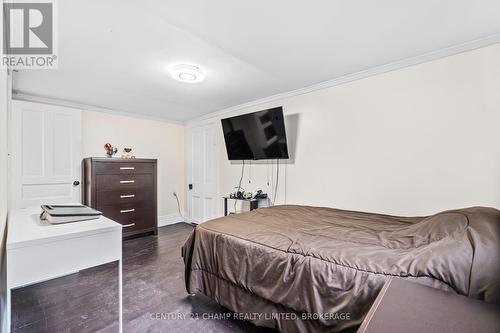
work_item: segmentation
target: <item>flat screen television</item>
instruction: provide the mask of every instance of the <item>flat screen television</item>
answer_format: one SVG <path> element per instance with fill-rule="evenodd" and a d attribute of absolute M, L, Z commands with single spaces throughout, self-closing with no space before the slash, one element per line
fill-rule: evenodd
<path fill-rule="evenodd" d="M 229 160 L 249 160 L 272 159 L 289 159 L 283 112 L 282 106 L 274 108 L 224 119 L 221 120 L 222 124 L 227 153 Z"/>

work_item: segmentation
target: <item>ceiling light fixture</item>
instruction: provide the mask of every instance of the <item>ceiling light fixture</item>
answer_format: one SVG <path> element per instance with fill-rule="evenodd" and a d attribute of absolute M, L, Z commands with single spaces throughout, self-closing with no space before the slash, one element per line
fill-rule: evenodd
<path fill-rule="evenodd" d="M 169 72 L 173 78 L 181 82 L 190 83 L 196 83 L 200 82 L 204 80 L 205 76 L 202 70 L 198 66 L 186 64 L 177 64 L 169 67 Z"/>

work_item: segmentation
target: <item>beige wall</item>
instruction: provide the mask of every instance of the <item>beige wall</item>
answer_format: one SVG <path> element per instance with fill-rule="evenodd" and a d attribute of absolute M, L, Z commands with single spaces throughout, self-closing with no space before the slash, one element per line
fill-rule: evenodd
<path fill-rule="evenodd" d="M 175 190 L 181 200 L 181 208 L 184 208 L 185 164 L 185 129 L 184 125 L 142 119 L 90 111 L 82 111 L 82 140 L 83 144 L 82 151 L 83 157 L 103 157 L 104 153 L 103 145 L 108 142 L 120 148 L 117 157 L 124 147 L 132 147 L 137 158 L 158 158 L 158 197 L 159 215 L 175 214 L 178 210 L 175 198 L 172 194 Z"/>
<path fill-rule="evenodd" d="M 236 113 L 250 112 L 282 104 L 288 119 L 297 119 L 297 133 L 288 133 L 290 139 L 297 141 L 294 163 L 281 166 L 278 202 L 325 206 L 368 211 L 407 215 L 427 214 L 446 209 L 476 205 L 500 206 L 500 44 L 379 75 L 318 91 L 242 110 Z M 221 132 L 219 134 L 220 194 L 227 194 L 237 185 L 241 168 L 228 162 Z M 271 194 L 273 189 L 265 183 L 270 166 L 254 164 L 251 169 L 252 183 L 248 183 L 248 167 L 242 185 L 248 190 L 262 189 Z"/>

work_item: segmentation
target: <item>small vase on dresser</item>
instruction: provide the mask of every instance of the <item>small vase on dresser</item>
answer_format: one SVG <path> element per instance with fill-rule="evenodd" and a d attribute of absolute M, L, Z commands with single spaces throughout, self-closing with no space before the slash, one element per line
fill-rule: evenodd
<path fill-rule="evenodd" d="M 157 159 L 85 158 L 83 162 L 83 177 L 84 181 L 83 192 L 84 204 L 100 211 L 107 217 L 123 225 L 123 237 L 149 233 L 157 234 Z"/>

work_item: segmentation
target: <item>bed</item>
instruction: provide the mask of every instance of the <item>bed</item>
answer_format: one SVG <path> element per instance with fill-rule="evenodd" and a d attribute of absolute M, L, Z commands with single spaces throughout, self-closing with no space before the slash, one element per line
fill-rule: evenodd
<path fill-rule="evenodd" d="M 327 208 L 290 205 L 285 205 L 255 210 L 250 212 L 211 220 L 196 227 L 182 249 L 185 266 L 185 282 L 188 293 L 203 293 L 230 310 L 257 325 L 275 328 L 283 332 L 335 332 L 354 330 L 362 321 L 385 281 L 392 276 L 494 303 L 500 304 L 500 211 L 492 208 L 478 207 L 446 211 L 428 217 L 400 217 Z"/>

